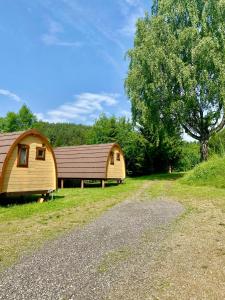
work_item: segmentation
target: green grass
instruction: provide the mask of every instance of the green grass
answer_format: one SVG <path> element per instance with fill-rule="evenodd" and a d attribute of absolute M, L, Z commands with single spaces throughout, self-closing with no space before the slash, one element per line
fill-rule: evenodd
<path fill-rule="evenodd" d="M 186 214 L 193 211 L 201 210 L 201 207 L 205 205 L 206 206 L 210 204 L 214 205 L 216 208 L 221 209 L 222 212 L 225 212 L 225 189 L 220 187 L 216 187 L 213 181 L 211 187 L 210 185 L 211 181 L 205 183 L 201 182 L 198 186 L 197 183 L 192 181 L 188 184 L 187 178 L 191 176 L 188 172 L 187 175 L 183 174 L 180 174 L 180 178 L 173 174 L 169 175 L 167 179 L 165 175 L 160 176 L 159 174 L 157 179 L 154 175 L 149 177 L 149 179 L 154 181 L 149 192 L 150 197 L 155 198 L 165 197 L 166 198 L 170 198 L 180 202 L 185 206 L 186 210 Z"/>
<path fill-rule="evenodd" d="M 185 184 L 197 186 L 209 186 L 219 188 L 225 188 L 225 158 L 217 157 L 212 157 L 209 161 L 205 162 L 202 163 L 198 165 L 191 171 L 186 174 L 183 179 L 180 180 L 180 182 Z"/>
<path fill-rule="evenodd" d="M 111 186 L 104 189 L 98 188 L 99 187 L 81 189 L 79 188 L 71 188 L 60 190 L 54 194 L 54 200 L 50 200 L 46 202 L 42 203 L 33 202 L 27 203 L 21 205 L 17 204 L 16 205 L 0 206 L 0 217 L 1 221 L 5 221 L 23 219 L 27 219 L 37 215 L 39 216 L 51 213 L 52 212 L 59 212 L 63 210 L 82 206 L 95 203 L 107 198 L 111 198 L 120 199 L 120 195 L 122 192 L 122 195 L 137 187 L 138 183 L 135 179 L 127 179 L 125 184 L 117 186 Z"/>
<path fill-rule="evenodd" d="M 83 188 L 85 189 L 75 188 L 71 188 L 59 190 L 55 195 L 55 199 L 42 203 L 33 202 L 24 204 L 0 205 L 0 269 L 12 264 L 22 253 L 26 253 L 38 247 L 46 241 L 74 228 L 74 227 L 83 225 L 99 215 L 106 210 L 120 202 L 132 194 L 141 187 L 143 183 L 143 179 L 132 179 L 128 178 L 124 184 L 116 186 L 112 185 L 103 189 L 99 187 Z M 33 196 L 31 200 L 36 199 Z"/>
<path fill-rule="evenodd" d="M 225 263 L 225 194 L 224 183 L 217 179 L 223 177 L 222 170 L 224 163 L 224 159 L 213 159 L 215 160 L 204 163 L 180 179 L 172 180 L 174 176 L 166 178 L 165 175 L 158 175 L 158 178 L 150 177 L 153 182 L 149 191 L 150 197 L 180 202 L 184 206 L 185 211 L 176 221 L 172 223 L 172 229 L 171 233 L 164 242 L 164 246 L 159 254 L 159 259 L 151 283 L 154 293 L 156 299 L 189 299 L 191 294 L 193 298 L 202 299 L 202 294 L 204 299 L 220 299 L 224 298 L 225 289 L 223 288 L 224 276 L 223 267 Z M 165 281 L 170 283 L 162 289 L 161 286 Z M 216 168 L 220 174 L 215 173 Z"/>
<path fill-rule="evenodd" d="M 41 204 L 35 202 L 18 205 L 0 206 L 0 264 L 3 269 L 17 260 L 23 254 L 38 248 L 46 241 L 56 237 L 78 226 L 85 224 L 95 218 L 114 205 L 133 195 L 144 186 L 144 199 L 151 201 L 164 198 L 170 201 L 178 201 L 184 206 L 185 210 L 181 217 L 169 225 L 171 229 L 163 242 L 162 247 L 157 250 L 158 260 L 150 271 L 151 279 L 149 286 L 157 299 L 189 299 L 191 294 L 192 298 L 201 299 L 204 291 L 205 299 L 223 299 L 225 291 L 224 286 L 224 273 L 222 268 L 225 264 L 225 190 L 222 180 L 224 163 L 223 159 L 214 158 L 208 162 L 200 165 L 190 173 L 184 174 L 179 173 L 167 174 L 160 174 L 131 179 L 127 179 L 125 184 L 117 186 L 111 186 L 104 189 L 93 187 L 82 190 L 78 188 L 61 190 L 57 193 L 55 199 Z M 130 259 L 133 254 L 130 248 L 122 247 L 107 254 L 101 261 L 97 269 L 101 273 L 110 271 L 113 266 Z M 143 235 L 142 239 L 151 239 L 151 231 Z"/>

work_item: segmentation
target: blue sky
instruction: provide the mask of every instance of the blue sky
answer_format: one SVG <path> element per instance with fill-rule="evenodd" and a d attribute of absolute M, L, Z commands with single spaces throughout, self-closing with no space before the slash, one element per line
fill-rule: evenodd
<path fill-rule="evenodd" d="M 69 122 L 91 124 L 101 113 L 130 116 L 130 105 L 124 93 L 124 80 L 127 70 L 127 61 L 125 61 L 125 52 L 132 47 L 135 29 L 135 23 L 138 17 L 144 16 L 144 12 L 151 9 L 151 0 L 15 0 L 0 0 L 0 33 L 1 47 L 0 64 L 1 68 L 0 77 L 0 116 L 5 115 L 7 111 L 17 111 L 24 102 L 42 119 L 52 122 Z"/>

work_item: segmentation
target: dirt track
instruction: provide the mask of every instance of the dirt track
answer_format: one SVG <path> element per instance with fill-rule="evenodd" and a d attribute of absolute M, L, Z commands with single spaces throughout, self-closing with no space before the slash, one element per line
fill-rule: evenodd
<path fill-rule="evenodd" d="M 78 299 L 82 300 L 101 299 L 144 299 L 144 293 L 139 292 L 144 290 L 145 281 L 151 277 L 151 267 L 155 264 L 155 259 L 163 241 L 167 236 L 170 230 L 169 224 L 183 212 L 183 208 L 179 203 L 160 199 L 152 201 L 146 197 L 145 190 L 111 209 L 93 222 L 81 229 L 77 229 L 63 237 L 52 242 L 46 243 L 41 250 L 28 257 L 23 258 L 22 261 L 10 268 L 0 275 L 0 299 L 27 299 L 31 300 L 58 299 Z"/>

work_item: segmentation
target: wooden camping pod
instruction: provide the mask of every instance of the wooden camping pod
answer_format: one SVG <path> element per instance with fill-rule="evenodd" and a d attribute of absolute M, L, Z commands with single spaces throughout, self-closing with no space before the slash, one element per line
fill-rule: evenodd
<path fill-rule="evenodd" d="M 57 188 L 57 167 L 54 152 L 46 137 L 45 137 L 36 130 L 32 129 L 27 131 L 0 134 L 0 194 L 4 193 L 9 194 L 28 194 L 26 193 L 34 194 L 38 193 L 42 194 L 49 193 Z"/>
<path fill-rule="evenodd" d="M 114 143 L 106 144 L 87 145 L 79 146 L 59 147 L 54 150 L 56 157 L 57 164 L 58 170 L 58 178 L 62 184 L 64 179 L 81 179 L 81 186 L 83 187 L 83 180 L 102 180 L 102 181 L 104 187 L 104 180 L 114 180 L 121 181 L 125 179 L 126 170 L 125 169 L 125 160 L 123 152 L 121 148 L 118 144 Z"/>

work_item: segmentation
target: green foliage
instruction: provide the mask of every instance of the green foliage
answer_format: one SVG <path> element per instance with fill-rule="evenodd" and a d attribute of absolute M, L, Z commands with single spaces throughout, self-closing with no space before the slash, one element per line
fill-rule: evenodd
<path fill-rule="evenodd" d="M 122 148 L 125 154 L 126 160 L 126 165 L 128 172 L 134 175 L 145 173 L 148 167 L 145 165 L 146 159 L 146 152 L 149 144 L 142 134 L 133 128 L 133 125 L 123 117 L 117 118 L 113 116 L 108 118 L 103 114 L 96 121 L 91 130 L 89 138 L 89 143 L 92 144 L 106 143 L 117 142 Z"/>
<path fill-rule="evenodd" d="M 216 154 L 221 156 L 225 156 L 225 129 L 222 130 L 222 131 L 212 136 L 209 142 L 209 146 L 210 154 Z"/>
<path fill-rule="evenodd" d="M 225 90 L 225 37 L 224 24 L 225 6 L 224 1 L 208 0 L 160 0 L 155 2 L 151 16 L 147 14 L 145 18 L 138 20 L 134 48 L 128 52 L 130 62 L 128 76 L 126 80 L 126 87 L 128 95 L 131 100 L 134 119 L 141 124 L 147 124 L 153 133 L 160 131 L 162 127 L 176 128 L 179 123 L 188 134 L 201 142 L 201 152 L 203 160 L 207 158 L 207 144 L 210 137 L 214 132 L 221 130 L 225 123 L 224 112 Z"/>
<path fill-rule="evenodd" d="M 3 132 L 3 128 L 5 125 L 5 118 L 4 117 L 0 117 L 0 132 Z"/>
<path fill-rule="evenodd" d="M 23 105 L 20 109 L 18 113 L 12 112 L 8 112 L 5 118 L 0 118 L 0 132 L 10 132 L 21 131 L 33 128 L 37 120 L 35 116 L 31 111 L 26 105 Z"/>
<path fill-rule="evenodd" d="M 195 167 L 199 162 L 200 164 L 199 145 L 195 142 L 183 142 L 181 149 L 181 155 L 179 160 L 176 166 L 176 170 L 181 171 L 181 172 L 188 171 Z"/>
<path fill-rule="evenodd" d="M 129 174 L 137 175 L 144 174 L 148 174 L 154 172 L 168 171 L 169 166 L 174 167 L 180 159 L 182 142 L 179 135 L 175 136 L 175 135 L 170 136 L 162 127 L 158 133 L 157 138 L 153 134 L 151 135 L 147 127 L 135 128 L 132 123 L 125 118 L 107 117 L 103 114 L 95 123 L 91 129 L 89 142 L 92 144 L 99 143 L 103 143 L 116 142 L 120 144 L 125 154 L 126 160 L 126 166 Z"/>
<path fill-rule="evenodd" d="M 168 130 L 162 127 L 156 134 L 152 134 L 148 127 L 141 126 L 135 128 L 131 122 L 122 117 L 118 118 L 114 117 L 107 117 L 103 114 L 98 118 L 93 126 L 87 126 L 79 124 L 59 123 L 52 123 L 37 121 L 35 116 L 26 106 L 22 106 L 18 113 L 10 112 L 4 118 L 0 118 L 0 128 L 2 132 L 9 132 L 25 130 L 31 128 L 35 128 L 48 138 L 53 147 L 91 144 L 108 143 L 115 142 L 119 143 L 125 153 L 127 170 L 129 175 L 137 175 L 148 174 L 156 172 L 168 171 L 169 166 L 176 168 L 182 153 L 182 142 L 179 134 L 174 134 L 170 135 Z M 178 167 L 178 170 L 183 168 Z"/>
<path fill-rule="evenodd" d="M 153 142 L 153 144 L 151 156 L 153 160 L 153 170 L 156 172 L 164 172 L 168 171 L 170 167 L 174 169 L 180 159 L 182 151 L 182 141 L 180 136 L 178 135 L 169 135 L 165 130 L 161 130 L 161 134 L 159 136 L 159 140 L 157 144 Z"/>
<path fill-rule="evenodd" d="M 89 126 L 72 124 L 64 123 L 59 123 L 55 124 L 46 122 L 38 121 L 36 117 L 26 105 L 23 105 L 20 109 L 18 113 L 12 112 L 7 113 L 6 117 L 0 118 L 0 132 L 8 132 L 23 131 L 29 129 L 34 128 L 38 130 L 48 138 L 53 147 L 64 146 L 77 145 L 86 144 L 88 143 L 88 139 L 90 128 Z"/>
<path fill-rule="evenodd" d="M 17 115 L 19 124 L 18 125 L 19 130 L 26 130 L 34 127 L 34 125 L 37 121 L 37 119 L 36 117 L 26 105 L 23 105 L 19 111 Z"/>
<path fill-rule="evenodd" d="M 8 112 L 5 119 L 3 123 L 3 131 L 6 132 L 12 132 L 21 130 L 19 129 L 20 127 L 19 128 L 20 123 L 19 122 L 19 118 L 18 114 L 17 114 L 13 112 Z"/>
<path fill-rule="evenodd" d="M 109 143 L 114 142 L 118 142 L 118 135 L 120 131 L 126 134 L 128 129 L 128 133 L 129 132 L 130 126 L 126 122 L 125 118 L 119 118 L 118 121 L 116 117 L 109 117 L 109 118 L 104 114 L 102 114 L 95 122 L 90 132 L 89 139 L 89 143 L 92 144 Z M 122 126 L 123 128 L 119 127 Z"/>
<path fill-rule="evenodd" d="M 185 175 L 179 182 L 183 183 L 196 186 L 210 186 L 218 188 L 225 188 L 225 158 L 217 157 L 219 156 L 215 156 L 210 158 L 207 162 L 204 162 L 198 165 L 192 170 Z"/>
<path fill-rule="evenodd" d="M 89 126 L 72 124 L 66 123 L 51 123 L 39 121 L 35 124 L 35 128 L 41 132 L 43 134 L 48 137 L 49 140 L 53 147 L 66 146 L 78 145 L 87 144 L 89 136 L 90 128 Z"/>

